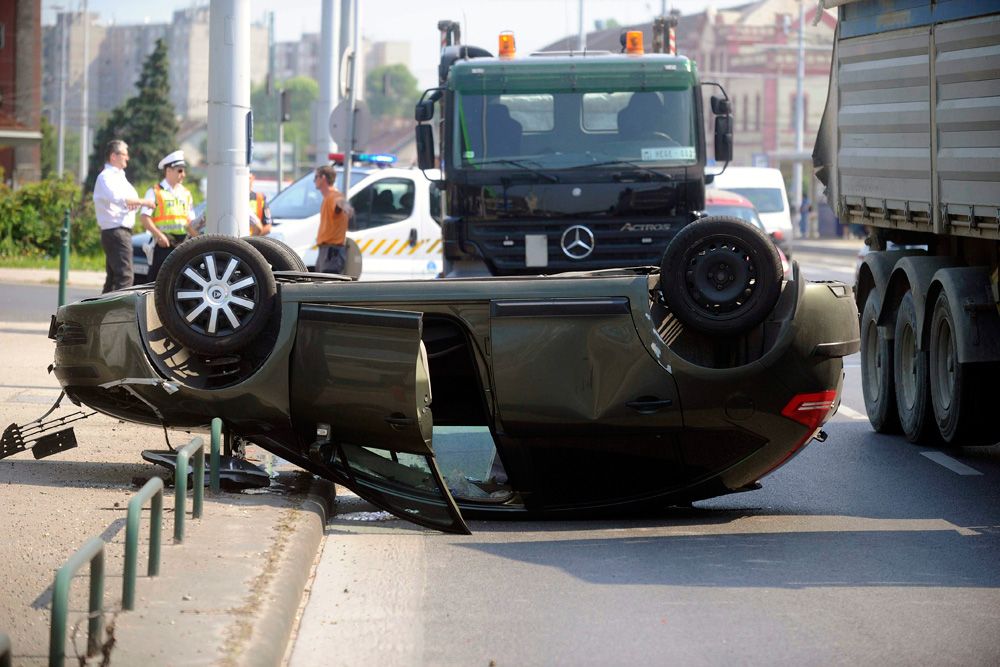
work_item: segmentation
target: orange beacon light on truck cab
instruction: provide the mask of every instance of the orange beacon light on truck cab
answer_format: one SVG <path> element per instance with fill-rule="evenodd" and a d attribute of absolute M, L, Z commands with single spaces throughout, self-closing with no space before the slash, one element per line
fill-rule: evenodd
<path fill-rule="evenodd" d="M 626 34 L 626 53 L 629 55 L 640 55 L 644 54 L 643 35 L 641 31 L 628 31 Z"/>
<path fill-rule="evenodd" d="M 505 31 L 500 33 L 499 38 L 499 57 L 505 59 L 513 58 L 516 52 L 514 33 L 511 31 Z"/>

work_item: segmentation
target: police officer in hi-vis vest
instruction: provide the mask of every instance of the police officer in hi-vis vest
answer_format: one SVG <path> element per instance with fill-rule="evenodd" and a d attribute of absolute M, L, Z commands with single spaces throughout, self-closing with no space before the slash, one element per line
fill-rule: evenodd
<path fill-rule="evenodd" d="M 169 154 L 159 162 L 158 167 L 164 171 L 164 179 L 146 192 L 145 199 L 156 203 L 154 208 L 143 207 L 140 212 L 144 227 L 152 234 L 155 245 L 149 273 L 149 282 L 155 281 L 160 267 L 166 256 L 189 235 L 193 236 L 197 234 L 191 223 L 194 218 L 192 195 L 183 186 L 186 170 L 183 151 L 178 150 Z"/>

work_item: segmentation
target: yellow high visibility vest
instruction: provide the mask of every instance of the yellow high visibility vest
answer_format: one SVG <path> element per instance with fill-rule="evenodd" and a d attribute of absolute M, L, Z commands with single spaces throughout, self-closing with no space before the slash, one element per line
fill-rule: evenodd
<path fill-rule="evenodd" d="M 189 220 L 188 197 L 179 197 L 173 192 L 165 190 L 158 183 L 153 186 L 156 204 L 151 219 L 160 231 L 166 234 L 184 234 Z"/>
<path fill-rule="evenodd" d="M 251 203 L 256 205 L 256 215 L 259 222 L 263 225 L 264 221 L 264 216 L 265 198 L 262 193 L 252 193 L 256 195 L 251 201 Z M 256 231 L 252 226 L 250 230 L 250 235 L 253 236 L 257 235 Z"/>

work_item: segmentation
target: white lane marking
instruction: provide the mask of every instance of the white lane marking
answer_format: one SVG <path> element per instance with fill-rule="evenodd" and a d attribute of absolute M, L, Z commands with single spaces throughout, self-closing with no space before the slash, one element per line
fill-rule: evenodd
<path fill-rule="evenodd" d="M 857 411 L 843 404 L 841 404 L 838 409 L 837 414 L 853 420 L 867 420 L 868 418 L 866 414 Z"/>
<path fill-rule="evenodd" d="M 959 475 L 968 476 L 982 475 L 983 473 L 954 459 L 940 452 L 934 451 L 925 451 L 920 454 Z"/>

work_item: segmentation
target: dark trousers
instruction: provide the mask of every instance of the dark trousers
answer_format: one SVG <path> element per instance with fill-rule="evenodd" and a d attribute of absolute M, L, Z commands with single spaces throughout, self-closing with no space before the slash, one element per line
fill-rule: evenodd
<path fill-rule="evenodd" d="M 186 239 L 186 235 L 181 235 L 167 234 L 167 237 L 170 241 L 170 245 L 164 248 L 155 243 L 153 253 L 153 258 L 147 280 L 151 283 L 155 281 L 159 272 L 162 263 L 172 250 Z"/>
<path fill-rule="evenodd" d="M 101 243 L 106 259 L 106 278 L 103 288 L 103 293 L 129 287 L 133 284 L 132 243 L 132 230 L 123 226 L 111 229 L 101 230 Z"/>
<path fill-rule="evenodd" d="M 318 247 L 318 252 L 316 264 L 316 271 L 322 273 L 327 273 L 342 274 L 344 270 L 347 256 L 345 245 L 323 245 Z"/>

